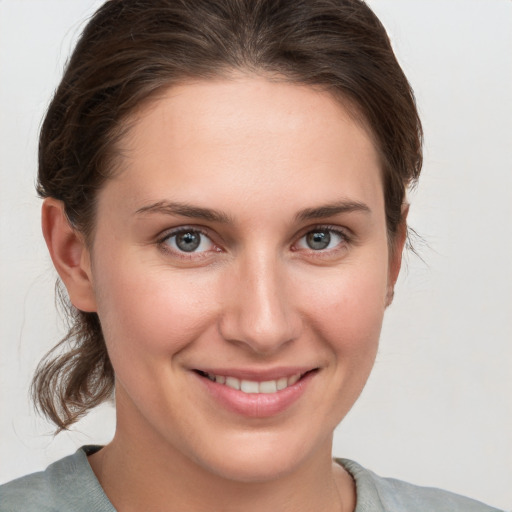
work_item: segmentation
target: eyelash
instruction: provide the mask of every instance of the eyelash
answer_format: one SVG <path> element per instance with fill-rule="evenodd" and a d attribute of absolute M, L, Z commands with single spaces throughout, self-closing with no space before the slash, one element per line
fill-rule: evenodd
<path fill-rule="evenodd" d="M 198 227 L 184 226 L 167 232 L 157 240 L 157 244 L 162 251 L 173 256 L 187 260 L 191 259 L 195 259 L 208 256 L 211 251 L 210 250 L 197 252 L 194 251 L 188 252 L 169 247 L 169 240 L 182 234 L 193 233 L 199 234 L 203 237 L 207 238 L 215 248 L 213 252 L 220 252 L 220 250 L 212 240 L 211 236 L 205 230 Z"/>
<path fill-rule="evenodd" d="M 215 243 L 207 231 L 199 227 L 184 226 L 167 232 L 157 240 L 157 244 L 162 251 L 168 254 L 184 259 L 195 259 L 208 256 L 213 251 L 209 250 L 196 252 L 192 251 L 188 252 L 177 249 L 173 249 L 169 247 L 169 240 L 182 234 L 191 233 L 195 233 L 207 238 L 214 247 L 213 252 L 223 252 Z M 319 225 L 308 228 L 298 239 L 292 246 L 292 251 L 296 252 L 300 250 L 295 246 L 308 235 L 313 233 L 328 232 L 337 236 L 342 240 L 333 248 L 325 250 L 321 249 L 317 250 L 309 248 L 305 250 L 315 257 L 323 257 L 335 254 L 344 249 L 352 242 L 352 237 L 348 234 L 346 230 L 341 229 L 337 226 L 323 225 Z"/>
<path fill-rule="evenodd" d="M 297 242 L 295 242 L 294 247 L 309 234 L 323 232 L 328 232 L 332 235 L 338 236 L 341 240 L 334 248 L 323 250 L 306 249 L 312 257 L 323 258 L 336 255 L 341 251 L 346 249 L 352 242 L 352 236 L 345 229 L 341 229 L 339 226 L 325 225 L 319 225 L 308 228 L 299 238 Z"/>

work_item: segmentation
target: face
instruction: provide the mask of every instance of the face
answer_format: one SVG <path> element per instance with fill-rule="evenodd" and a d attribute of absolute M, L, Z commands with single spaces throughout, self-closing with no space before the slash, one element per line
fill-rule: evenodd
<path fill-rule="evenodd" d="M 309 87 L 240 76 L 231 80 L 201 82 L 173 87 L 138 113 L 120 147 L 120 172 L 103 187 L 98 196 L 97 224 L 90 256 L 92 291 L 115 373 L 119 436 L 128 441 L 149 440 L 159 453 L 181 458 L 208 472 L 237 480 L 254 481 L 286 474 L 319 457 L 330 456 L 333 430 L 352 406 L 364 386 L 374 360 L 389 290 L 396 276 L 397 263 L 389 258 L 380 163 L 369 134 L 328 94 Z"/>

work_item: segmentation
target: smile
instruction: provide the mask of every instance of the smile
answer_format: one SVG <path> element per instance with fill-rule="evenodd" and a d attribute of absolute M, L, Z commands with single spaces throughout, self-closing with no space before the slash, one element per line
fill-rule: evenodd
<path fill-rule="evenodd" d="M 220 405 L 227 410 L 248 418 L 268 418 L 286 411 L 294 404 L 299 402 L 300 398 L 312 385 L 311 383 L 319 372 L 321 368 L 301 368 L 277 369 L 262 371 L 237 369 L 232 371 L 228 369 L 218 369 L 217 371 L 213 369 L 195 370 L 194 371 L 207 392 L 207 396 L 213 398 L 214 402 Z"/>
<path fill-rule="evenodd" d="M 241 391 L 248 394 L 255 394 L 259 393 L 268 394 L 276 393 L 296 384 L 305 374 L 297 373 L 288 377 L 282 377 L 274 380 L 258 381 L 241 379 L 231 376 L 217 375 L 209 373 L 198 371 L 199 374 L 213 382 L 224 385 L 230 388 Z"/>

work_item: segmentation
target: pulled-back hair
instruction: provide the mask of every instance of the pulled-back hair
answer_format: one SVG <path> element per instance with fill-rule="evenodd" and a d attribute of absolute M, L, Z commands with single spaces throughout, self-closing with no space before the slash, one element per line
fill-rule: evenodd
<path fill-rule="evenodd" d="M 385 30 L 370 8 L 362 0 L 108 0 L 93 16 L 83 31 L 49 107 L 40 133 L 38 191 L 41 197 L 53 197 L 63 202 L 69 222 L 91 244 L 94 235 L 96 194 L 115 169 L 115 143 L 123 133 L 128 117 L 159 91 L 184 81 L 228 76 L 235 71 L 253 73 L 298 83 L 323 87 L 341 101 L 368 126 L 381 158 L 388 237 L 392 239 L 401 223 L 406 190 L 419 177 L 422 161 L 421 145 L 422 132 L 412 90 L 395 57 Z M 31 388 L 36 405 L 61 429 L 67 428 L 89 410 L 111 396 L 114 386 L 114 372 L 109 359 L 97 313 L 80 312 L 64 298 L 71 324 L 68 334 L 40 363 Z"/>

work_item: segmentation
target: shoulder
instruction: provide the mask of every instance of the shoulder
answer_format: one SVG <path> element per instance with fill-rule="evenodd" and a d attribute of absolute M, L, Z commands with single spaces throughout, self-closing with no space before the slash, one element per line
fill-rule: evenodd
<path fill-rule="evenodd" d="M 43 512 L 51 510 L 52 493 L 50 483 L 45 472 L 38 472 L 12 481 L 0 486 L 0 512 L 13 512 L 22 510 L 27 512 L 39 510 Z"/>
<path fill-rule="evenodd" d="M 499 512 L 498 510 L 482 503 L 441 489 L 418 486 L 392 478 L 383 478 L 364 468 L 355 462 L 345 459 L 336 459 L 352 476 L 356 482 L 357 496 L 357 504 L 355 512 L 404 512 L 408 511 L 421 512 Z"/>
<path fill-rule="evenodd" d="M 87 450 L 94 450 L 93 446 L 80 449 L 74 454 L 64 458 L 50 465 L 46 470 L 28 475 L 17 479 L 0 486 L 0 512 L 56 512 L 72 510 L 76 512 L 94 510 L 100 512 L 116 512 L 108 500 L 87 461 Z"/>

